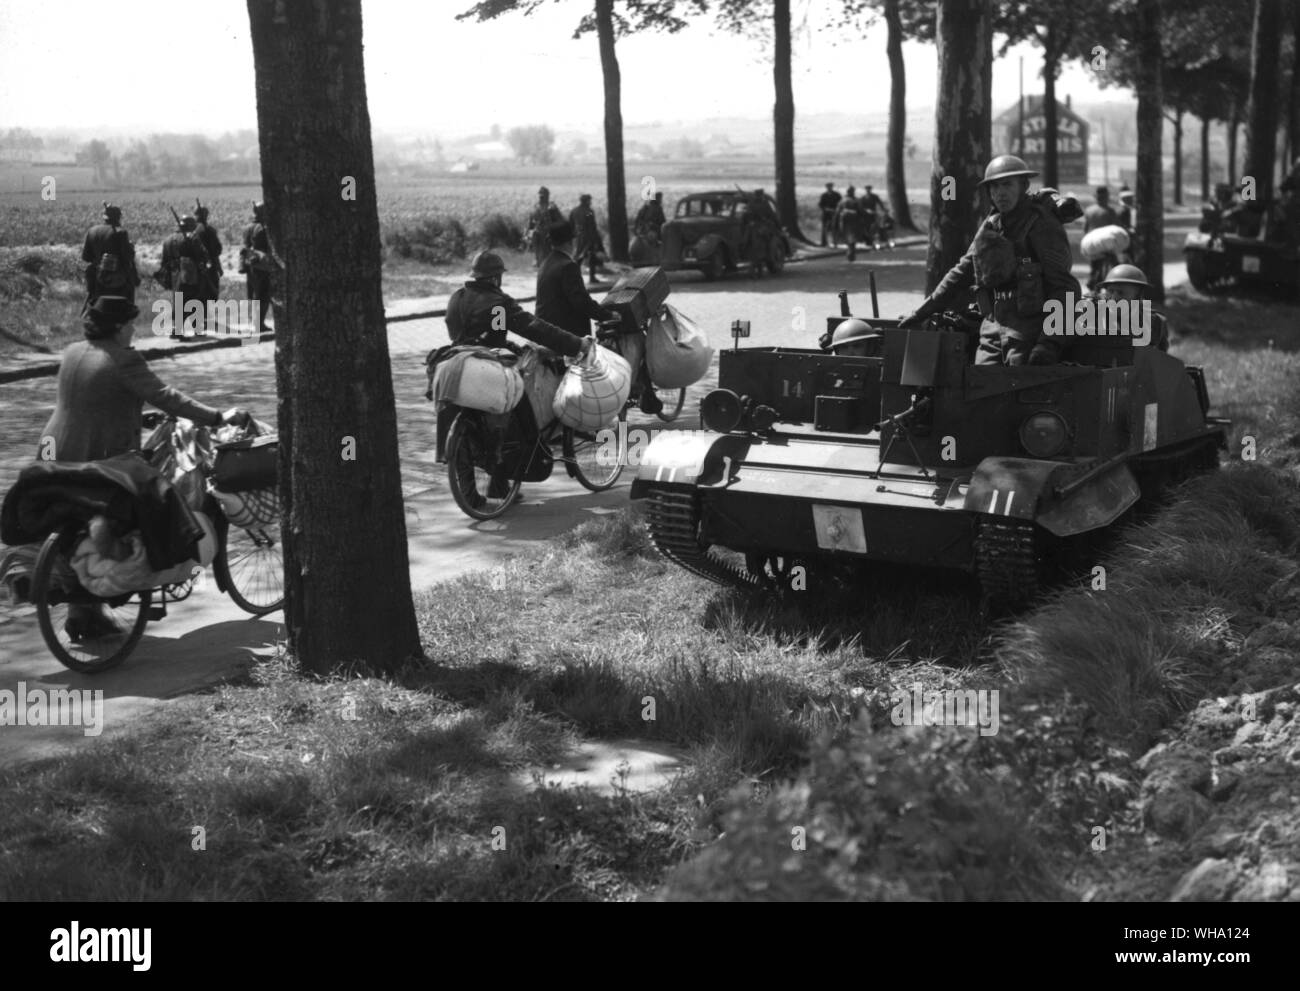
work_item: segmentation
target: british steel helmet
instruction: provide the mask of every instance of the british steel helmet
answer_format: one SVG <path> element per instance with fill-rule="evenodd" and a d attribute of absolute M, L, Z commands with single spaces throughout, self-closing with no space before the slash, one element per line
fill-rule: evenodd
<path fill-rule="evenodd" d="M 878 336 L 868 323 L 858 318 L 848 318 L 837 325 L 832 335 L 830 346 L 832 351 L 840 346 L 860 341 L 870 337 Z"/>
<path fill-rule="evenodd" d="M 183 231 L 189 232 L 195 230 L 198 222 L 193 214 L 187 214 L 181 217 L 180 226 Z"/>
<path fill-rule="evenodd" d="M 502 258 L 494 252 L 484 250 L 474 256 L 471 267 L 471 275 L 477 278 L 494 276 L 502 273 L 506 270 Z"/>
<path fill-rule="evenodd" d="M 1016 156 L 1007 154 L 998 156 L 991 160 L 986 168 L 983 179 L 979 184 L 981 186 L 1000 179 L 1020 176 L 1027 177 L 1039 175 L 1038 171 L 1030 170 L 1024 160 Z"/>
<path fill-rule="evenodd" d="M 1107 276 L 1099 285 L 1127 283 L 1149 288 L 1149 283 L 1144 273 L 1137 266 L 1130 264 L 1119 264 L 1112 268 Z"/>

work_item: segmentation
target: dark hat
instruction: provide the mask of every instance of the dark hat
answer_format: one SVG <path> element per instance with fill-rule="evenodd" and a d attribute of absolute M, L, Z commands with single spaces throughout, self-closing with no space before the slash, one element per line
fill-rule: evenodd
<path fill-rule="evenodd" d="M 102 337 L 111 334 L 128 322 L 138 317 L 140 311 L 128 298 L 117 296 L 100 296 L 87 311 L 83 322 L 86 336 L 90 338 Z"/>
<path fill-rule="evenodd" d="M 575 236 L 575 229 L 573 224 L 568 221 L 559 221 L 549 226 L 548 233 L 552 244 L 562 244 L 573 240 Z"/>
<path fill-rule="evenodd" d="M 540 196 L 549 196 L 550 192 L 547 186 L 540 186 L 538 192 Z"/>
<path fill-rule="evenodd" d="M 584 203 L 591 202 L 592 198 L 591 194 L 585 193 L 580 195 L 580 202 Z"/>
<path fill-rule="evenodd" d="M 1107 187 L 1103 186 L 1100 186 L 1095 189 L 1095 198 L 1100 199 L 1109 199 L 1109 191 Z"/>
<path fill-rule="evenodd" d="M 253 215 L 255 219 L 260 219 L 264 216 L 265 205 L 263 201 L 257 201 L 253 203 Z"/>
<path fill-rule="evenodd" d="M 121 208 L 117 206 L 104 201 L 104 212 L 103 216 L 105 221 L 111 225 L 115 225 L 120 222 L 122 213 Z"/>
<path fill-rule="evenodd" d="M 834 183 L 832 182 L 827 182 L 825 185 L 828 190 L 833 189 L 834 187 Z"/>
<path fill-rule="evenodd" d="M 187 214 L 181 217 L 180 224 L 181 230 L 186 231 L 193 231 L 197 225 L 197 221 L 194 215 L 190 214 Z"/>

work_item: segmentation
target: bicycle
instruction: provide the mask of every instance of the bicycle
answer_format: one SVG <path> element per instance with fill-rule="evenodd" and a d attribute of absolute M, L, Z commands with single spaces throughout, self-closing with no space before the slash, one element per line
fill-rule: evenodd
<path fill-rule="evenodd" d="M 659 398 L 663 408 L 655 414 L 662 422 L 673 422 L 680 416 L 687 394 L 685 386 L 675 390 L 667 389 L 661 390 L 652 383 L 645 357 L 645 348 L 640 346 L 636 366 L 632 368 L 632 388 L 623 412 L 624 418 L 628 411 L 640 405 L 647 382 L 656 395 L 663 393 Z M 628 343 L 619 343 L 629 336 L 619 332 L 624 325 L 623 320 L 619 318 L 599 321 L 597 339 L 600 344 L 628 360 Z M 649 323 L 648 319 L 639 329 L 643 335 Z M 670 398 L 665 402 L 665 396 Z"/>
<path fill-rule="evenodd" d="M 449 488 L 458 507 L 471 518 L 482 521 L 498 518 L 514 504 L 523 481 L 538 482 L 548 479 L 557 461 L 564 464 L 567 473 L 589 491 L 598 492 L 611 488 L 621 475 L 625 464 L 626 429 L 619 425 L 626 420 L 626 406 L 621 408 L 615 421 L 600 431 L 575 430 L 554 419 L 529 437 L 517 411 L 495 414 L 449 403 L 438 412 L 438 437 L 436 461 L 447 464 Z M 553 447 L 558 443 L 562 454 L 557 459 Z M 521 406 L 530 402 L 527 397 L 520 399 Z"/>
<path fill-rule="evenodd" d="M 203 569 L 193 561 L 188 575 L 154 587 L 101 597 L 83 587 L 71 563 L 75 551 L 90 532 L 89 521 L 64 523 L 47 536 L 37 555 L 28 598 L 36 608 L 39 626 L 46 645 L 61 664 L 79 673 L 98 674 L 122 663 L 138 644 L 149 621 L 166 618 L 168 603 L 188 599 Z M 202 512 L 210 519 L 217 540 L 212 563 L 216 585 L 244 611 L 260 616 L 282 607 L 284 578 L 277 507 L 253 506 L 256 497 L 264 504 L 267 498 L 250 493 L 236 519 L 229 518 L 222 500 L 209 489 L 202 502 Z M 156 428 L 141 453 L 156 467 L 165 458 L 180 424 L 175 416 L 153 413 L 144 416 L 144 426 Z M 96 607 L 111 633 L 86 636 L 74 617 L 75 607 Z M 212 471 L 216 453 L 198 426 L 193 448 L 200 472 L 206 478 Z"/>

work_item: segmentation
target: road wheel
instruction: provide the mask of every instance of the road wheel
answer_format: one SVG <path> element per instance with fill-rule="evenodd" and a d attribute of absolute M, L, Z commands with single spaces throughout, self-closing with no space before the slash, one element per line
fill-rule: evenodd
<path fill-rule="evenodd" d="M 780 238 L 774 238 L 769 244 L 767 262 L 768 271 L 773 274 L 779 274 L 783 271 L 786 261 L 786 254 Z"/>
<path fill-rule="evenodd" d="M 707 281 L 716 281 L 722 278 L 726 272 L 726 259 L 725 252 L 719 247 L 710 257 L 702 271 Z"/>

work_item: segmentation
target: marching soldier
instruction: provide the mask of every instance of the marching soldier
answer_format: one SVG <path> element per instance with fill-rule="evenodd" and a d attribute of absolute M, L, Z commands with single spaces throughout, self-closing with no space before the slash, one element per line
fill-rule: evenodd
<path fill-rule="evenodd" d="M 162 273 L 165 287 L 180 295 L 180 312 L 173 312 L 172 337 L 181 337 L 187 309 L 193 311 L 189 304 L 192 300 L 198 301 L 201 307 L 205 307 L 204 273 L 209 263 L 207 253 L 195 234 L 197 221 L 194 215 L 188 214 L 180 219 L 177 231 L 164 240 L 162 251 Z M 195 332 L 201 332 L 205 322 L 201 315 L 195 327 Z"/>
<path fill-rule="evenodd" d="M 580 266 L 586 261 L 589 273 L 589 283 L 597 283 L 596 270 L 604 263 L 604 247 L 598 228 L 594 211 L 591 206 L 592 196 L 584 193 L 580 197 L 580 204 L 570 212 L 569 221 L 576 233 L 577 245 L 574 257 Z"/>
<path fill-rule="evenodd" d="M 197 222 L 195 236 L 203 246 L 208 258 L 208 264 L 204 274 L 205 299 L 219 299 L 220 282 L 223 272 L 220 259 L 223 248 L 216 230 L 208 224 L 209 210 L 196 199 L 195 217 Z"/>
<path fill-rule="evenodd" d="M 259 336 L 266 332 L 266 316 L 271 304 L 271 275 L 274 265 L 265 218 L 264 202 L 256 202 L 253 207 L 253 222 L 244 229 L 240 271 L 247 275 L 247 299 L 255 304 L 257 311 L 257 332 Z"/>
<path fill-rule="evenodd" d="M 967 251 L 916 311 L 904 318 L 900 326 L 916 325 L 925 317 L 940 311 L 975 280 L 983 322 L 976 364 L 1050 364 L 1059 362 L 1065 340 L 1042 334 L 1045 303 L 1056 299 L 1066 313 L 1066 293 L 1082 296 L 1080 286 L 1071 273 L 1071 253 L 1063 225 L 1051 209 L 1028 196 L 1029 177 L 1037 175 L 1017 156 L 1003 155 L 991 160 L 979 185 L 987 189 L 993 205 Z"/>
<path fill-rule="evenodd" d="M 82 259 L 87 265 L 84 273 L 87 289 L 87 299 L 82 313 L 88 312 L 98 298 L 103 295 L 120 296 L 134 302 L 135 289 L 141 282 L 135 260 L 135 250 L 125 229 L 121 227 L 122 212 L 118 206 L 104 202 L 103 223 L 90 227 L 83 246 Z"/>
<path fill-rule="evenodd" d="M 827 182 L 818 202 L 821 218 L 821 246 L 827 246 L 827 236 L 829 231 L 832 245 L 838 246 L 839 240 L 834 221 L 837 208 L 842 199 L 841 193 L 835 191 L 833 182 Z"/>
<path fill-rule="evenodd" d="M 549 231 L 552 225 L 563 221 L 563 216 L 558 207 L 550 201 L 550 190 L 545 186 L 540 186 L 538 194 L 538 202 L 530 215 L 527 234 L 534 256 L 535 267 L 539 267 L 549 253 L 552 246 L 549 239 Z"/>

